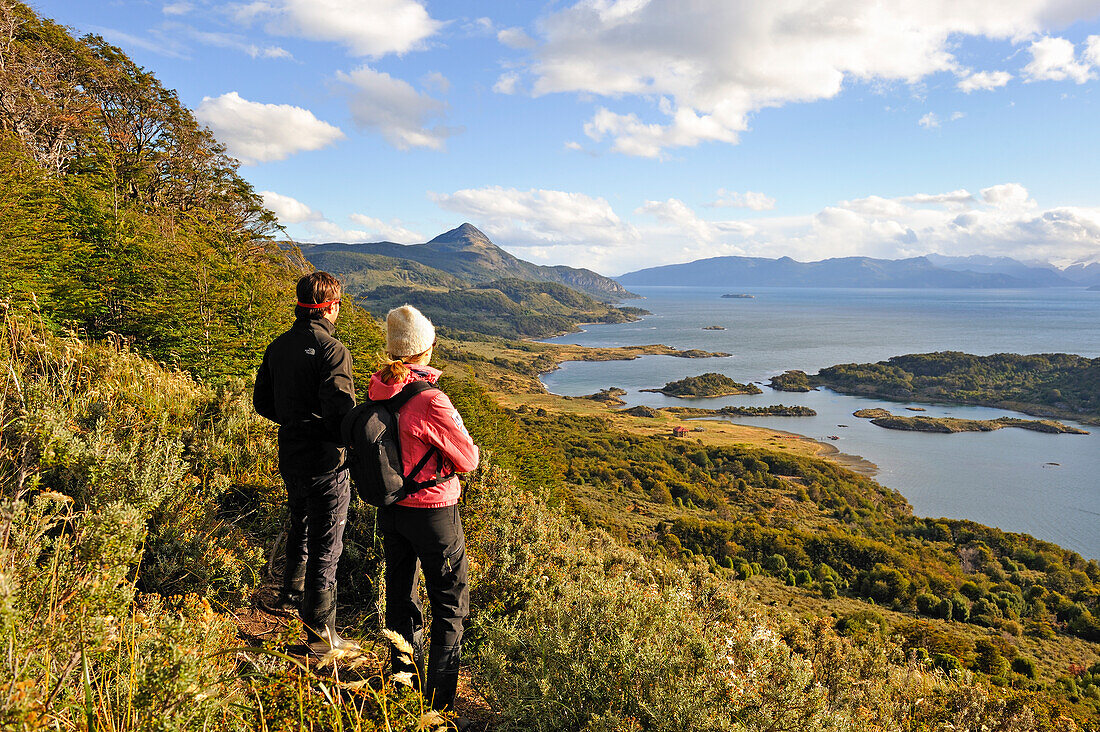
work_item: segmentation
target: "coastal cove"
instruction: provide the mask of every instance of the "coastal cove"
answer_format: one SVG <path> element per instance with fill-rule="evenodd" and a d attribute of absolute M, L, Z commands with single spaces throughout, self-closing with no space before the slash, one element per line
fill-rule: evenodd
<path fill-rule="evenodd" d="M 727 288 L 635 288 L 647 299 L 636 302 L 654 313 L 634 323 L 586 326 L 587 330 L 548 341 L 605 347 L 660 342 L 682 349 L 694 348 L 733 353 L 732 358 L 684 359 L 656 356 L 616 362 L 568 362 L 541 378 L 549 392 L 574 397 L 614 386 L 624 388 L 626 406 L 683 406 L 683 400 L 641 390 L 705 372 L 718 372 L 744 383 L 761 382 L 792 367 L 812 373 L 833 364 L 881 360 L 902 354 L 954 349 L 978 354 L 1064 352 L 1093 357 L 1100 355 L 1100 294 L 1077 289 L 1054 291 L 865 290 L 758 288 L 753 299 L 721 299 Z M 725 406 L 759 407 L 778 403 L 815 409 L 817 417 L 725 417 L 732 422 L 788 431 L 828 442 L 844 453 L 858 455 L 878 466 L 877 481 L 904 494 L 919 515 L 968 519 L 1052 541 L 1094 559 L 1100 553 L 1100 429 L 1066 420 L 1066 424 L 1090 430 L 1090 435 L 1053 435 L 1015 429 L 984 433 L 943 434 L 887 430 L 851 415 L 857 409 L 884 408 L 899 414 L 908 406 L 925 408 L 921 415 L 981 420 L 1030 416 L 995 408 L 911 403 L 847 396 L 824 390 L 801 393 L 776 392 L 764 386 L 762 394 L 692 400 L 692 406 L 716 409 Z M 703 330 L 716 323 L 727 330 Z"/>

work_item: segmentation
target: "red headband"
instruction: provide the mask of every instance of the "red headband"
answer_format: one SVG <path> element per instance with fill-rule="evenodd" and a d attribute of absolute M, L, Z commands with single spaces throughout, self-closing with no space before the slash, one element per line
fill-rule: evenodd
<path fill-rule="evenodd" d="M 309 304 L 298 302 L 296 306 L 309 309 L 315 309 L 324 308 L 334 304 L 340 303 L 340 298 L 335 300 L 327 301 L 322 303 L 314 304 Z"/>

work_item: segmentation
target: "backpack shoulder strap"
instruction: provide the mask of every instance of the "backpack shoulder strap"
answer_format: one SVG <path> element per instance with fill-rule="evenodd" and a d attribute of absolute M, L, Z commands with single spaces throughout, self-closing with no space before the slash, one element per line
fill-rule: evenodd
<path fill-rule="evenodd" d="M 429 382 L 421 380 L 417 380 L 409 383 L 397 394 L 384 402 L 391 412 L 396 412 L 412 398 L 418 394 L 434 389 L 438 389 L 435 385 Z"/>

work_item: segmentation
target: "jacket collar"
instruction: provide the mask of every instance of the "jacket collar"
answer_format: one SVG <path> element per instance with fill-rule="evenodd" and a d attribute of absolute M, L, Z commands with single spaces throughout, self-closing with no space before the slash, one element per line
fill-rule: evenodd
<path fill-rule="evenodd" d="M 409 366 L 410 372 L 407 378 L 401 382 L 393 384 L 389 384 L 381 380 L 377 372 L 371 377 L 368 389 L 368 398 L 377 401 L 391 398 L 400 392 L 408 383 L 421 380 L 434 384 L 442 373 L 439 369 L 424 365 Z"/>
<path fill-rule="evenodd" d="M 292 327 L 296 329 L 319 331 L 331 336 L 335 330 L 335 324 L 324 318 L 297 318 Z"/>

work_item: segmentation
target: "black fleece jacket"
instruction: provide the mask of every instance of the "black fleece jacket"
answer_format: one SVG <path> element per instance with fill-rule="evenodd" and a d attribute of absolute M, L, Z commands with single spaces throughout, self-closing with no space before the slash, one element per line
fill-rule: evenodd
<path fill-rule="evenodd" d="M 298 476 L 317 476 L 336 470 L 344 462 L 340 427 L 343 418 L 355 405 L 351 358 L 347 348 L 333 336 L 334 325 L 325 319 L 298 318 L 288 331 L 276 338 L 267 349 L 256 377 L 253 402 L 258 414 L 279 424 L 279 468 L 281 473 Z"/>

